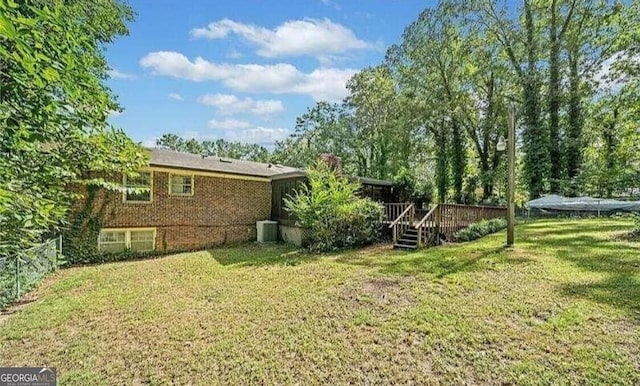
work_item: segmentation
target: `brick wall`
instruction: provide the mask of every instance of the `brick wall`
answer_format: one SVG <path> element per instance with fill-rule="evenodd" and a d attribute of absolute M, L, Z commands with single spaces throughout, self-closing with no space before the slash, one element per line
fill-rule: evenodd
<path fill-rule="evenodd" d="M 153 171 L 153 194 L 152 203 L 137 203 L 123 202 L 122 193 L 110 191 L 101 191 L 94 206 L 96 213 L 104 202 L 104 228 L 121 228 L 156 227 L 156 250 L 175 250 L 203 248 L 228 242 L 245 241 L 255 239 L 256 235 L 255 222 L 270 219 L 271 193 L 271 184 L 267 181 L 254 181 L 195 175 L 193 188 L 194 194 L 186 197 L 169 195 L 169 173 L 165 172 Z"/>

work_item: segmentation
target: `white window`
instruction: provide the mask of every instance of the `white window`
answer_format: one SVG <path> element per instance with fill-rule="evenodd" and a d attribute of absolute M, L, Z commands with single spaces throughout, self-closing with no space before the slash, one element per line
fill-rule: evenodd
<path fill-rule="evenodd" d="M 132 251 L 149 251 L 154 249 L 155 239 L 155 230 L 136 230 L 138 231 L 130 230 L 130 241 L 129 246 Z"/>
<path fill-rule="evenodd" d="M 189 196 L 193 195 L 193 175 L 181 175 L 171 174 L 169 182 L 169 191 L 171 195 L 185 196 Z"/>
<path fill-rule="evenodd" d="M 99 239 L 98 247 L 99 251 L 110 252 L 120 252 L 126 250 L 126 231 L 120 230 L 104 230 L 100 232 Z"/>
<path fill-rule="evenodd" d="M 98 250 L 102 252 L 121 252 L 127 249 L 138 252 L 145 251 L 150 251 L 155 249 L 155 240 L 156 232 L 155 228 L 134 229 L 104 229 L 100 231 L 98 243 Z"/>
<path fill-rule="evenodd" d="M 124 194 L 124 202 L 141 202 L 148 203 L 152 201 L 152 172 L 139 172 L 137 177 L 124 177 L 124 184 L 127 189 Z"/>

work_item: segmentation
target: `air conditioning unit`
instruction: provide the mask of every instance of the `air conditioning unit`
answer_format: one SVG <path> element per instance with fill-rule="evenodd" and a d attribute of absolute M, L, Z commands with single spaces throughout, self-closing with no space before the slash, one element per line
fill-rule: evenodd
<path fill-rule="evenodd" d="M 259 221 L 256 223 L 257 231 L 257 242 L 263 243 L 276 242 L 278 235 L 278 225 L 277 221 Z"/>

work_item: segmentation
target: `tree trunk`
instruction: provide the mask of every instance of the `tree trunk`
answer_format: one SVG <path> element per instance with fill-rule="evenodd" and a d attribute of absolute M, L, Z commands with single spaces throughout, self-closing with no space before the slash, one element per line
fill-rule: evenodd
<path fill-rule="evenodd" d="M 549 65 L 548 106 L 549 122 L 548 122 L 550 142 L 550 150 L 549 154 L 552 167 L 550 173 L 550 191 L 553 193 L 560 193 L 564 167 L 561 150 L 562 143 L 559 125 L 560 93 L 559 55 L 560 51 L 560 46 L 558 32 L 557 1 L 553 0 L 551 6 L 551 17 L 549 29 L 550 48 Z"/>
<path fill-rule="evenodd" d="M 580 88 L 579 59 L 578 46 L 573 46 L 569 53 L 569 67 L 570 72 L 569 79 L 568 122 L 566 149 L 567 175 L 570 182 L 570 189 L 569 194 L 576 196 L 580 193 L 576 179 L 580 172 L 580 168 L 582 161 L 582 153 L 584 146 L 584 142 L 582 137 L 583 125 L 583 112 L 581 103 Z"/>
<path fill-rule="evenodd" d="M 613 194 L 614 181 L 611 180 L 612 176 L 616 175 L 616 170 L 617 165 L 616 158 L 617 139 L 616 136 L 616 127 L 618 116 L 618 107 L 614 107 L 613 114 L 613 118 L 609 124 L 605 126 L 603 134 L 605 145 L 606 168 L 607 172 L 607 183 L 605 188 L 607 197 L 610 198 Z"/>
<path fill-rule="evenodd" d="M 454 199 L 456 203 L 463 203 L 463 183 L 465 171 L 466 161 L 465 153 L 466 149 L 464 138 L 462 134 L 462 129 L 456 118 L 452 122 L 452 155 L 451 162 L 453 177 Z"/>
<path fill-rule="evenodd" d="M 446 200 L 447 192 L 449 187 L 448 164 L 448 149 L 446 131 L 443 123 L 441 128 L 437 129 L 436 136 L 438 143 L 436 151 L 436 176 L 438 199 L 440 203 L 444 203 Z"/>
<path fill-rule="evenodd" d="M 527 57 L 527 70 L 525 75 L 523 91 L 525 130 L 523 134 L 525 155 L 524 160 L 525 172 L 529 189 L 530 198 L 535 199 L 545 192 L 545 185 L 547 181 L 550 169 L 549 156 L 549 137 L 548 132 L 540 123 L 539 92 L 539 83 L 537 77 L 537 71 L 538 51 L 536 41 L 536 34 L 531 0 L 524 1 Z"/>

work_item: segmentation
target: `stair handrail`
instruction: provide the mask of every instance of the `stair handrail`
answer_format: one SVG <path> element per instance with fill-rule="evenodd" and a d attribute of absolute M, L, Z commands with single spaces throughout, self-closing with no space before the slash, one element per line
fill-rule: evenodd
<path fill-rule="evenodd" d="M 435 211 L 438 207 L 438 204 L 436 204 L 414 227 L 417 229 L 420 228 Z"/>
<path fill-rule="evenodd" d="M 407 213 L 413 208 L 414 204 L 410 204 L 393 222 L 389 225 L 389 228 L 391 228 L 398 224 Z"/>

